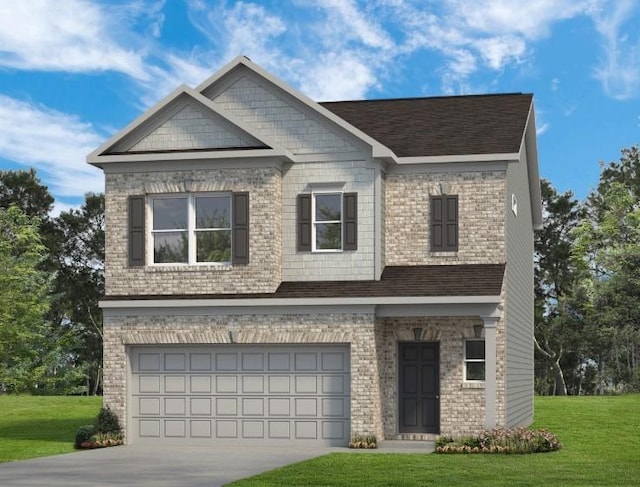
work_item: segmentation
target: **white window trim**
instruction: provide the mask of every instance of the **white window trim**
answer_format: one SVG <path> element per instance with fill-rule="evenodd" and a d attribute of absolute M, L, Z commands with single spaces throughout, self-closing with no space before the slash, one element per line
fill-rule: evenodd
<path fill-rule="evenodd" d="M 311 229 L 312 233 L 311 237 L 312 245 L 312 252 L 323 253 L 342 253 L 344 244 L 343 239 L 344 215 L 344 191 L 316 191 L 311 193 L 311 197 L 312 207 L 311 206 L 312 224 Z M 340 195 L 340 215 L 341 219 L 338 221 L 324 221 L 316 222 L 316 195 Z M 316 223 L 326 224 L 327 223 L 340 223 L 341 227 L 340 238 L 340 249 L 316 249 Z"/>
<path fill-rule="evenodd" d="M 230 228 L 202 229 L 198 229 L 201 231 L 230 231 L 231 249 L 233 249 L 233 234 L 231 222 L 233 221 L 232 193 L 222 192 L 199 192 L 197 193 L 181 193 L 159 194 L 150 195 L 147 199 L 147 220 L 149 224 L 147 231 L 147 240 L 146 244 L 147 260 L 151 266 L 156 267 L 187 266 L 231 266 L 232 258 L 228 261 L 220 262 L 197 262 L 196 239 L 196 211 L 195 202 L 197 197 L 228 197 L 230 207 L 229 218 Z M 153 204 L 154 200 L 168 199 L 171 198 L 187 198 L 188 224 L 188 228 L 179 230 L 153 230 Z M 188 262 L 158 263 L 154 262 L 154 234 L 167 232 L 184 231 L 185 229 L 188 234 Z"/>
<path fill-rule="evenodd" d="M 484 384 L 486 380 L 486 344 L 484 338 L 468 338 L 463 341 L 463 380 L 465 383 L 476 384 Z M 481 342 L 485 343 L 485 359 L 467 359 L 466 354 L 466 342 Z M 485 363 L 485 380 L 471 380 L 467 379 L 467 363 Z"/>

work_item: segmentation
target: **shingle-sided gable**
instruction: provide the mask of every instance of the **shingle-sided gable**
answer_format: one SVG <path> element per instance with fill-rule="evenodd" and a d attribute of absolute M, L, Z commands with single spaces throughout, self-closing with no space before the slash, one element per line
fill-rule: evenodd
<path fill-rule="evenodd" d="M 399 157 L 519 153 L 532 101 L 532 94 L 500 94 L 496 95 L 484 95 L 353 101 L 325 102 L 320 104 L 389 148 Z"/>

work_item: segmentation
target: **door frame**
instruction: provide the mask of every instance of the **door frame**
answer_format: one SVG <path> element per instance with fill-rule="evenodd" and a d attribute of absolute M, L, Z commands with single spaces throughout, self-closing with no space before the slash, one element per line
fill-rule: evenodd
<path fill-rule="evenodd" d="M 440 373 L 441 375 L 440 345 L 440 341 L 425 341 L 406 340 L 396 342 L 396 419 L 396 430 L 397 434 L 440 434 L 441 428 L 441 380 Z M 400 389 L 401 379 L 401 346 L 408 344 L 429 344 L 435 346 L 437 353 L 437 370 L 438 390 L 436 395 L 437 403 L 436 422 L 437 426 L 435 432 L 401 432 L 401 404 L 400 397 L 401 393 Z"/>

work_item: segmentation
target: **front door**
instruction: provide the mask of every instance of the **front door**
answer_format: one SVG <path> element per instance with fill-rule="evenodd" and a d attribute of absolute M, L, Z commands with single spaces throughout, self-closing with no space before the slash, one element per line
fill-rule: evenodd
<path fill-rule="evenodd" d="M 439 344 L 435 342 L 408 342 L 399 344 L 399 433 L 439 433 L 440 412 L 439 391 Z"/>

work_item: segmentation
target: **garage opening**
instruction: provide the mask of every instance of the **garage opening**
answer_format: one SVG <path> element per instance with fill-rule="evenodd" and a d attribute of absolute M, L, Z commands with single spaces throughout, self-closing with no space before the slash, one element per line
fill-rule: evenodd
<path fill-rule="evenodd" d="M 130 368 L 128 438 L 133 442 L 187 441 L 193 443 L 204 443 L 208 441 L 271 444 L 303 444 L 343 446 L 348 444 L 350 432 L 350 366 L 348 345 L 228 345 L 206 346 L 138 346 L 129 348 Z"/>

